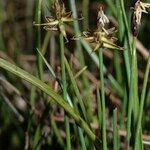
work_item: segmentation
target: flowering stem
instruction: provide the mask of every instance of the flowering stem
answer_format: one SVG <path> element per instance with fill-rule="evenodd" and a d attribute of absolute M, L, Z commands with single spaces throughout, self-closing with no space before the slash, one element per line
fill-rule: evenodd
<path fill-rule="evenodd" d="M 65 70 L 64 55 L 64 38 L 62 33 L 61 32 L 59 37 L 60 39 L 60 50 L 61 60 L 62 78 L 63 92 L 63 97 L 66 101 L 67 99 L 67 88 L 66 84 L 67 86 L 66 81 L 66 74 Z M 72 149 L 71 148 L 71 145 L 70 132 L 69 119 L 65 114 L 65 121 L 66 135 L 67 149 L 68 150 Z"/>
<path fill-rule="evenodd" d="M 40 79 L 43 80 L 43 63 L 41 58 L 39 54 L 37 54 L 37 58 L 38 70 L 38 74 Z M 39 23 L 40 25 L 41 19 L 41 4 L 42 0 L 38 0 L 37 5 L 37 11 L 36 9 L 37 13 L 37 23 Z M 40 26 L 38 26 L 37 33 L 37 47 L 41 52 L 41 31 Z"/>
<path fill-rule="evenodd" d="M 127 36 L 127 40 L 129 48 L 130 54 L 132 49 L 131 46 L 130 41 L 130 37 L 129 30 L 130 32 L 129 27 L 126 14 L 125 9 L 124 5 L 125 7 L 124 2 L 124 0 L 120 0 L 120 2 L 121 6 L 120 4 L 122 12 L 123 13 L 123 17 L 125 25 L 126 32 Z"/>
<path fill-rule="evenodd" d="M 126 136 L 127 144 L 127 148 L 128 150 L 130 145 L 131 129 L 131 121 L 133 106 L 133 102 L 136 97 L 135 86 L 136 83 L 135 82 L 137 81 L 135 75 L 137 71 L 136 60 L 136 37 L 134 37 L 133 40 L 133 45 L 131 65 L 130 80 L 129 95 L 128 109 L 127 120 L 128 118 L 127 123 L 127 138 Z"/>
<path fill-rule="evenodd" d="M 105 104 L 105 100 L 104 85 L 104 76 L 103 61 L 103 55 L 101 47 L 99 50 L 99 64 L 100 78 L 100 89 L 102 104 L 102 138 L 103 150 L 107 150 L 107 146 L 106 133 L 106 115 Z"/>
<path fill-rule="evenodd" d="M 81 77 L 83 82 L 83 86 L 84 86 L 87 92 L 85 93 L 87 93 L 86 97 L 87 101 L 86 99 L 86 105 L 84 106 L 86 110 L 86 118 L 87 118 L 86 120 L 89 125 L 89 120 L 92 120 L 93 119 L 93 115 L 91 107 L 91 101 L 92 103 L 91 98 L 92 100 L 91 95 L 91 89 L 89 88 L 90 86 L 90 84 L 86 75 L 85 74 L 84 72 Z M 81 43 L 79 40 L 76 40 L 76 45 L 78 52 L 79 59 L 80 63 L 80 67 L 82 68 L 85 67 L 85 63 L 83 51 Z M 74 18 L 78 18 L 77 15 L 76 5 L 75 0 L 70 0 L 70 5 L 72 12 L 73 19 Z M 80 31 L 79 25 L 77 20 L 75 20 L 74 23 L 75 36 L 77 37 L 81 34 Z"/>
<path fill-rule="evenodd" d="M 134 148 L 135 150 L 138 149 L 137 146 L 139 141 L 138 141 L 141 129 L 141 124 L 142 118 L 143 110 L 145 99 L 146 89 L 148 81 L 149 74 L 150 70 L 150 54 L 149 52 L 148 63 L 147 61 L 146 71 L 144 77 L 143 86 L 141 96 L 140 103 L 139 112 L 137 125 L 135 139 Z"/>

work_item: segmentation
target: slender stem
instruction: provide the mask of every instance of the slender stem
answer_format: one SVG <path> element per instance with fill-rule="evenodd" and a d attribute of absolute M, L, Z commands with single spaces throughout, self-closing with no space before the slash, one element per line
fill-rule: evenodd
<path fill-rule="evenodd" d="M 131 67 L 130 63 L 131 65 L 130 61 L 130 57 L 128 56 L 130 56 L 128 51 L 124 51 L 123 56 L 124 54 L 124 58 L 126 70 L 127 82 L 128 88 L 130 85 L 130 79 L 131 69 L 130 65 Z M 125 49 L 128 49 L 127 37 L 126 39 L 125 37 L 124 45 Z"/>
<path fill-rule="evenodd" d="M 60 39 L 60 50 L 61 64 L 61 69 L 62 73 L 61 71 L 62 80 L 63 90 L 63 96 L 65 100 L 67 95 L 66 92 L 67 94 L 66 81 L 66 74 L 65 70 L 64 55 L 64 38 L 61 32 L 59 37 Z"/>
<path fill-rule="evenodd" d="M 82 5 L 82 10 L 84 18 L 83 22 L 83 26 L 84 30 L 87 30 L 88 26 L 89 16 L 88 18 L 89 12 L 89 7 L 88 9 L 89 5 L 89 0 L 83 0 Z"/>
<path fill-rule="evenodd" d="M 103 150 L 107 150 L 107 146 L 106 133 L 106 115 L 105 104 L 105 100 L 104 85 L 104 77 L 103 62 L 103 58 L 102 49 L 99 49 L 99 64 L 100 78 L 100 82 L 101 80 L 100 85 L 100 89 L 102 104 L 102 136 Z"/>
<path fill-rule="evenodd" d="M 137 125 L 135 139 L 134 149 L 136 150 L 137 149 L 138 141 L 141 129 L 141 124 L 142 118 L 143 110 L 145 99 L 146 91 L 148 80 L 150 69 L 150 53 L 149 55 L 148 62 L 147 63 L 146 70 L 144 78 L 142 91 L 141 96 L 140 103 L 139 112 Z"/>
<path fill-rule="evenodd" d="M 37 58 L 38 70 L 38 74 L 40 79 L 43 80 L 43 64 L 42 59 L 39 54 L 37 54 Z M 42 0 L 38 0 L 37 6 L 38 4 L 37 9 L 37 23 L 39 23 L 40 25 L 41 19 L 41 6 Z M 41 52 L 41 30 L 40 26 L 36 27 L 38 28 L 37 33 L 37 47 Z"/>
<path fill-rule="evenodd" d="M 85 66 L 84 54 L 83 53 L 81 42 L 78 40 L 77 39 L 76 44 L 77 47 L 79 58 L 81 68 Z M 76 6 L 76 4 L 75 0 L 68 0 L 70 1 L 70 5 L 73 17 L 74 18 L 78 18 Z M 81 33 L 79 26 L 79 24 L 77 20 L 76 20 L 72 23 L 74 23 L 75 36 L 79 36 Z M 85 87 L 85 88 L 89 90 L 89 83 L 86 75 L 83 73 L 82 76 L 83 83 Z M 88 8 L 88 1 L 90 0 L 86 0 L 87 6 Z M 89 91 L 88 92 L 89 94 Z M 89 99 L 88 100 L 89 102 Z"/>
<path fill-rule="evenodd" d="M 134 103 L 133 108 L 133 122 L 134 122 L 133 126 L 135 127 L 137 122 L 138 115 L 139 109 L 139 104 L 138 89 L 138 72 L 137 59 L 137 55 L 135 55 L 135 62 L 134 77 L 134 94 L 133 105 Z M 136 40 L 133 46 L 134 46 L 134 50 L 136 46 L 136 44 L 135 46 L 136 42 Z M 135 133 L 135 129 L 134 131 L 135 128 L 133 128 L 134 133 Z"/>
<path fill-rule="evenodd" d="M 130 132 L 131 128 L 131 119 L 132 115 L 133 103 L 135 97 L 135 93 L 134 86 L 136 81 L 135 76 L 135 74 L 133 73 L 135 73 L 137 68 L 136 67 L 136 46 L 135 48 L 136 41 L 136 37 L 134 37 L 133 42 L 133 47 L 132 56 L 131 69 L 130 80 L 129 95 L 128 109 L 127 120 L 128 118 L 127 123 L 127 138 L 126 136 L 127 144 L 127 149 L 129 149 L 130 144 L 131 130 Z"/>
<path fill-rule="evenodd" d="M 87 99 L 86 103 L 87 115 L 90 121 L 91 120 L 93 119 L 93 117 L 92 111 L 91 106 L 90 108 L 92 102 L 91 101 L 92 97 L 91 99 L 90 91 L 90 87 L 89 89 L 90 85 L 87 77 L 84 72 L 81 77 L 82 77 L 83 85 L 87 92 L 86 92 L 87 94 L 86 99 Z M 84 67 L 85 67 L 85 63 L 84 56 L 81 43 L 79 40 L 76 40 L 76 44 L 78 52 L 79 59 L 81 68 Z M 77 13 L 76 5 L 75 0 L 68 0 L 70 1 L 70 5 L 73 17 L 74 18 L 78 18 Z M 81 32 L 80 31 L 79 25 L 77 20 L 74 21 L 74 26 L 75 36 L 79 36 Z M 88 0 L 86 0 L 87 6 L 88 8 Z"/>
<path fill-rule="evenodd" d="M 129 27 L 126 14 L 124 6 L 126 6 L 124 4 L 124 0 L 120 0 L 121 7 L 123 15 L 123 17 L 125 25 L 127 37 L 128 44 L 130 52 L 131 54 L 132 47 L 131 49 L 130 38 L 129 30 L 130 32 Z"/>
<path fill-rule="evenodd" d="M 148 88 L 147 93 L 145 103 L 146 109 L 148 109 L 150 105 L 150 86 L 149 89 Z M 150 118 L 149 119 L 150 121 Z"/>
<path fill-rule="evenodd" d="M 124 90 L 124 94 L 122 106 L 122 111 L 121 115 L 120 119 L 121 117 L 120 122 L 120 128 L 124 128 L 125 124 L 124 123 L 124 118 L 126 117 L 126 113 L 127 109 L 126 111 L 128 97 L 126 87 Z"/>
<path fill-rule="evenodd" d="M 54 119 L 51 119 L 51 123 L 52 129 L 57 138 L 58 143 L 59 142 L 62 147 L 64 147 L 64 143 L 59 131 L 59 127 L 58 129 L 56 122 L 55 123 Z"/>
<path fill-rule="evenodd" d="M 82 149 L 84 150 L 88 150 L 86 148 L 86 146 L 83 134 L 83 130 L 79 127 L 78 128 L 79 136 L 81 140 Z"/>
<path fill-rule="evenodd" d="M 103 127 L 102 126 L 102 109 L 100 96 L 99 87 L 97 87 L 97 102 L 98 116 L 99 128 Z"/>
<path fill-rule="evenodd" d="M 82 101 L 82 96 L 81 95 L 78 87 L 73 74 L 70 67 L 68 62 L 66 58 L 63 59 L 65 59 L 64 62 L 65 60 L 66 69 L 70 78 L 72 86 L 77 97 L 82 111 L 84 117 L 87 123 L 90 124 L 87 116 L 87 111 L 84 104 L 83 99 Z"/>
<path fill-rule="evenodd" d="M 111 85 L 113 86 L 114 90 L 116 90 L 119 96 L 123 96 L 124 95 L 123 90 L 123 89 L 117 81 L 113 76 L 111 76 L 113 75 L 108 72 L 106 66 L 105 68 L 105 64 L 103 67 L 104 71 L 104 74 L 106 74 L 106 72 Z M 95 53 L 91 54 L 92 50 L 91 48 L 85 40 L 81 39 L 81 42 L 83 46 L 90 56 L 92 60 L 99 69 L 99 59 L 97 55 Z"/>
<path fill-rule="evenodd" d="M 64 38 L 62 33 L 60 33 L 60 38 L 59 36 L 60 40 L 60 48 L 61 62 L 62 77 L 63 92 L 63 96 L 66 101 L 67 99 L 67 88 L 66 84 L 67 86 L 66 79 L 65 65 L 64 60 Z M 65 115 L 65 123 L 66 135 L 67 149 L 68 150 L 72 149 L 71 148 L 71 145 L 70 132 L 69 118 Z"/>
<path fill-rule="evenodd" d="M 119 26 L 118 33 L 119 31 L 119 40 L 122 44 L 123 42 L 123 47 L 126 49 L 130 49 L 131 51 L 131 44 L 129 42 L 129 33 L 126 32 L 129 32 L 129 29 L 126 15 L 124 5 L 124 1 L 122 0 L 116 0 L 116 7 L 118 11 L 117 10 L 117 15 Z M 131 54 L 129 50 L 123 52 L 124 59 L 126 70 L 127 82 L 128 80 L 127 84 L 130 85 L 130 59 Z M 126 35 L 124 34 L 127 33 Z M 127 23 L 124 23 L 125 22 Z"/>
<path fill-rule="evenodd" d="M 119 149 L 118 142 L 118 133 L 117 120 L 117 109 L 114 109 L 113 112 L 113 150 L 118 150 Z"/>

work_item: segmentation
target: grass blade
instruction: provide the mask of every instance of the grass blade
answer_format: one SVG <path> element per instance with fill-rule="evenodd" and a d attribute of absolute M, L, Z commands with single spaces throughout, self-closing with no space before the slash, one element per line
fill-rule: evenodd
<path fill-rule="evenodd" d="M 88 121 L 86 110 L 81 96 L 79 90 L 77 86 L 77 84 L 75 80 L 74 76 L 68 63 L 66 58 L 65 57 L 65 62 L 66 68 L 68 73 L 73 87 L 77 97 L 79 101 L 80 107 L 81 105 L 82 112 L 86 121 Z"/>
<path fill-rule="evenodd" d="M 100 79 L 100 89 L 102 104 L 102 138 L 103 150 L 107 150 L 107 144 L 106 129 L 106 113 L 105 106 L 106 108 L 105 103 L 105 99 L 104 84 L 104 79 L 103 64 L 103 56 L 102 49 L 99 49 L 99 65 Z"/>
<path fill-rule="evenodd" d="M 148 80 L 150 69 L 150 53 L 149 56 L 147 64 L 146 69 L 146 70 L 144 78 L 142 91 L 141 96 L 140 103 L 139 112 L 137 125 L 136 132 L 135 140 L 134 149 L 136 150 L 137 148 L 138 142 L 140 141 L 138 141 L 140 133 L 140 132 L 142 129 L 141 128 L 141 124 L 143 111 L 145 99 L 146 91 Z"/>
<path fill-rule="evenodd" d="M 67 102 L 67 89 L 66 76 L 65 65 L 64 58 L 65 60 L 64 53 L 64 38 L 62 33 L 61 32 L 59 36 L 60 44 L 60 52 L 61 68 L 61 75 L 62 79 L 63 93 L 63 97 Z M 65 120 L 64 118 L 65 123 L 66 137 L 67 150 L 70 150 L 71 148 L 71 143 L 70 132 L 70 128 L 69 119 L 66 115 L 65 113 Z"/>
<path fill-rule="evenodd" d="M 91 139 L 94 143 L 96 147 L 99 147 L 99 143 L 100 144 L 96 136 L 91 130 L 85 121 L 81 118 L 79 114 L 75 109 L 71 108 L 71 106 L 66 102 L 65 101 L 62 97 L 55 92 L 51 87 L 44 83 L 40 80 L 34 76 L 30 74 L 22 69 L 12 64 L 5 60 L 0 58 L 0 67 L 16 75 L 29 82 L 40 89 L 44 92 L 49 96 L 65 110 L 69 115 L 73 117 L 73 118 L 80 127 L 83 128 L 86 133 Z"/>

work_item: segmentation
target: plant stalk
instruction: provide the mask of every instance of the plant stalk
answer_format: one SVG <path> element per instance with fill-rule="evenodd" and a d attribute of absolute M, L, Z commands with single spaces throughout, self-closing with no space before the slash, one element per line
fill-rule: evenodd
<path fill-rule="evenodd" d="M 100 75 L 100 89 L 102 104 L 102 140 L 103 150 L 107 150 L 107 141 L 106 137 L 107 139 L 106 134 L 106 116 L 105 103 L 105 99 L 104 84 L 104 75 L 103 60 L 103 55 L 101 47 L 99 50 L 99 69 L 100 73 L 99 71 Z"/>
<path fill-rule="evenodd" d="M 61 59 L 61 73 L 62 79 L 63 93 L 63 97 L 67 102 L 67 90 L 66 75 L 65 67 L 64 56 L 64 38 L 62 33 L 61 32 L 59 36 L 60 42 L 60 53 L 61 57 L 60 55 Z M 71 145 L 70 130 L 69 120 L 68 116 L 65 115 L 65 122 L 66 138 L 67 150 L 70 150 L 71 149 Z"/>
<path fill-rule="evenodd" d="M 146 71 L 144 77 L 143 86 L 141 96 L 140 103 L 139 112 L 136 131 L 135 139 L 134 150 L 138 149 L 137 148 L 138 143 L 138 139 L 140 139 L 139 136 L 142 129 L 141 127 L 142 117 L 144 105 L 145 99 L 146 91 L 148 80 L 150 69 L 150 54 L 149 52 L 148 63 L 147 61 Z"/>
<path fill-rule="evenodd" d="M 127 144 L 127 148 L 128 150 L 130 146 L 131 130 L 131 120 L 133 107 L 133 103 L 135 96 L 136 98 L 135 93 L 135 86 L 134 86 L 136 81 L 138 81 L 135 78 L 135 73 L 137 72 L 136 59 L 136 37 L 134 37 L 133 40 L 133 45 L 132 56 L 131 65 L 130 80 L 129 95 L 128 109 L 127 120 L 127 133 L 126 140 Z"/>

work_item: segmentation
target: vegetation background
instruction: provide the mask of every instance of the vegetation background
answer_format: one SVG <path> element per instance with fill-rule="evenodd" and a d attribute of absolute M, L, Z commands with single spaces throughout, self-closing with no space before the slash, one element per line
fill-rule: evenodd
<path fill-rule="evenodd" d="M 54 0 L 0 0 L 0 59 L 0 67 L 0 106 L 0 149 L 26 149 L 75 149 L 90 150 L 95 148 L 100 149 L 128 149 L 129 147 L 135 149 L 150 149 L 150 79 L 149 75 L 150 65 L 150 59 L 149 55 L 150 45 L 150 14 L 143 14 L 139 33 L 137 39 L 134 40 L 131 34 L 131 17 L 133 10 L 131 9 L 136 1 L 120 0 L 63 0 L 59 2 L 64 3 L 67 11 L 72 11 L 74 19 L 83 15 L 83 20 L 76 20 L 66 25 L 65 28 L 69 41 L 67 44 L 59 32 L 44 31 L 43 27 L 33 25 L 33 22 L 42 23 L 46 21 L 44 16 L 51 16 L 51 10 Z M 117 45 L 124 47 L 123 51 L 104 49 L 102 48 L 95 52 L 91 53 L 93 47 L 87 42 L 83 40 L 72 40 L 72 38 L 89 29 L 95 29 L 97 25 L 97 14 L 101 5 L 110 21 L 109 27 L 113 26 L 117 29 L 116 36 L 118 38 Z M 36 79 L 22 71 L 24 70 L 33 75 Z M 136 49 L 135 60 L 132 52 Z M 66 106 L 65 100 L 70 104 Z M 14 66 L 24 69 L 20 70 Z M 3 61 L 4 58 L 7 62 Z M 49 87 L 44 84 L 45 82 Z M 41 83 L 38 78 L 42 81 Z"/>

